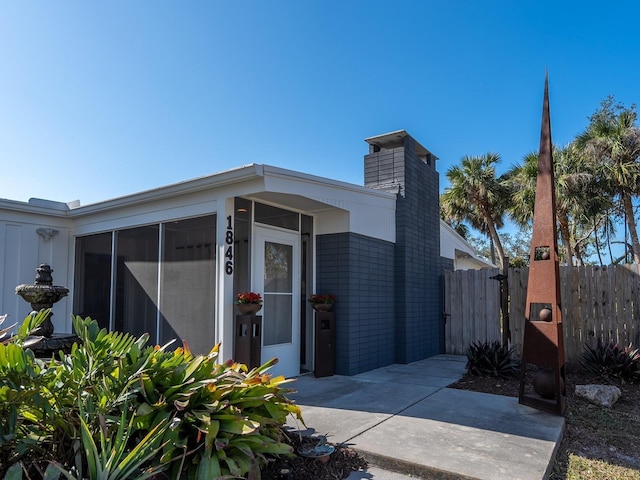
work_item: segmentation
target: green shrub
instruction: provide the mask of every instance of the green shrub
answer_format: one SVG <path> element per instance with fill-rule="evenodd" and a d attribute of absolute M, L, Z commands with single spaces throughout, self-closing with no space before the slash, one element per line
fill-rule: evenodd
<path fill-rule="evenodd" d="M 518 367 L 518 362 L 512 358 L 513 354 L 513 349 L 501 345 L 497 340 L 493 342 L 473 342 L 468 348 L 466 369 L 468 374 L 480 376 L 505 376 L 513 374 Z"/>
<path fill-rule="evenodd" d="M 633 348 L 632 344 L 626 347 L 620 348 L 618 344 L 612 341 L 604 343 L 600 337 L 597 342 L 597 346 L 594 348 L 586 344 L 582 356 L 582 364 L 586 370 L 593 372 L 607 378 L 616 378 L 628 381 L 636 381 L 640 380 L 640 353 L 637 348 Z"/>
<path fill-rule="evenodd" d="M 49 311 L 45 310 L 36 315 L 27 317 L 14 336 L 9 336 L 13 326 L 0 330 L 0 477 L 5 468 L 24 459 L 37 458 L 47 454 L 52 447 L 50 439 L 52 430 L 51 420 L 54 416 L 49 400 L 49 385 L 55 385 L 50 374 L 42 361 L 36 359 L 32 351 L 23 348 L 23 344 L 31 333 L 36 331 L 39 326 L 46 318 Z M 6 317 L 0 318 L 0 325 Z"/>
<path fill-rule="evenodd" d="M 57 478 L 62 475 L 69 479 L 100 479 L 145 478 L 162 470 L 174 479 L 209 479 L 223 476 L 240 477 L 257 468 L 271 455 L 290 454 L 292 449 L 284 440 L 284 426 L 287 415 L 292 414 L 302 421 L 299 408 L 286 397 L 288 380 L 283 377 L 273 377 L 265 372 L 274 364 L 274 360 L 250 371 L 242 364 L 218 362 L 219 344 L 206 355 L 193 355 L 186 344 L 170 352 L 167 346 L 147 347 L 148 335 L 137 337 L 124 333 L 102 331 L 94 320 L 74 317 L 74 330 L 83 343 L 74 345 L 70 354 L 60 353 L 48 362 L 37 358 L 22 342 L 34 320 L 28 317 L 20 331 L 24 334 L 13 342 L 0 343 L 0 478 L 19 478 L 22 470 L 31 478 Z"/>

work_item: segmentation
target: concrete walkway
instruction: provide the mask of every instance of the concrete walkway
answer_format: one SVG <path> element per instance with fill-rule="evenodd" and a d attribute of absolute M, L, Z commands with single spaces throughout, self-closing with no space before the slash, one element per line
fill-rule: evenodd
<path fill-rule="evenodd" d="M 519 404 L 516 398 L 445 388 L 463 376 L 466 362 L 463 356 L 441 355 L 406 365 L 392 365 L 351 377 L 339 376 L 316 378 L 311 375 L 300 377 L 290 386 L 298 391 L 290 396 L 301 406 L 307 429 L 291 420 L 289 425 L 308 434 L 328 434 L 329 442 L 347 444 L 359 451 L 372 466 L 367 472 L 354 472 L 348 479 L 401 480 L 411 478 L 438 479 L 539 480 L 546 477 L 564 428 L 564 418 L 548 414 Z"/>

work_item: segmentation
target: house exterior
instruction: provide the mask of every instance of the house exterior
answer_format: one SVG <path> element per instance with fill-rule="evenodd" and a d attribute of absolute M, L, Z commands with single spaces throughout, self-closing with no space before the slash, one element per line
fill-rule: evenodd
<path fill-rule="evenodd" d="M 139 334 L 148 332 L 153 343 L 164 344 L 173 339 L 184 339 L 195 353 L 207 353 L 213 345 L 221 341 L 221 359 L 234 358 L 235 294 L 247 291 L 259 292 L 264 297 L 261 360 L 280 358 L 273 372 L 290 376 L 314 370 L 314 313 L 306 299 L 313 293 L 331 293 L 337 296 L 335 308 L 335 369 L 337 374 L 352 375 L 390 364 L 411 362 L 444 352 L 441 280 L 443 269 L 453 269 L 453 260 L 440 256 L 439 187 L 435 156 L 403 130 L 365 139 L 370 148 L 364 159 L 364 187 L 267 165 L 251 164 L 211 175 L 86 206 L 33 199 L 26 203 L 0 199 L 0 311 L 19 321 L 30 312 L 29 305 L 13 293 L 16 285 L 33 282 L 37 265 L 47 262 L 53 269 L 54 284 L 69 286 L 70 294 L 55 305 L 53 322 L 57 332 L 71 332 L 71 314 L 93 317 L 103 327 Z"/>
<path fill-rule="evenodd" d="M 490 268 L 496 268 L 496 266 L 478 256 L 474 247 L 472 246 L 448 224 L 441 220 L 440 227 L 440 234 L 441 256 L 453 260 L 453 270 L 464 270 Z"/>

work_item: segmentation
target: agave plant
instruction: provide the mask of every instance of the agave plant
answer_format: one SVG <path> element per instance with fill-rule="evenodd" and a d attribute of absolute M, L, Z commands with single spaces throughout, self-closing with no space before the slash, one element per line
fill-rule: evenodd
<path fill-rule="evenodd" d="M 481 376 L 504 376 L 512 374 L 518 369 L 518 362 L 513 359 L 513 349 L 502 345 L 497 341 L 493 342 L 475 342 L 470 345 L 467 351 L 467 360 L 466 369 L 469 374 Z"/>
<path fill-rule="evenodd" d="M 592 347 L 585 343 L 582 359 L 582 364 L 587 370 L 608 378 L 618 378 L 629 381 L 640 380 L 640 351 L 631 344 L 626 347 L 621 347 L 616 343 L 612 341 L 604 342 L 599 337 L 596 347 Z"/>

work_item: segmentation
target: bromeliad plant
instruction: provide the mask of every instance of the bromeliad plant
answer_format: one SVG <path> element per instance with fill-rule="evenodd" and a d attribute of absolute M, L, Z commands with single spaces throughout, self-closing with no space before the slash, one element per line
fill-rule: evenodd
<path fill-rule="evenodd" d="M 262 304 L 262 298 L 259 293 L 249 292 L 245 292 L 243 293 L 238 293 L 236 297 L 236 304 Z"/>
<path fill-rule="evenodd" d="M 519 363 L 513 359 L 513 349 L 502 345 L 497 341 L 491 342 L 474 342 L 468 348 L 466 369 L 469 374 L 480 376 L 494 376 L 498 377 L 511 375 L 516 372 Z"/>
<path fill-rule="evenodd" d="M 242 364 L 218 362 L 219 344 L 206 355 L 193 355 L 186 344 L 172 352 L 165 346 L 147 347 L 148 335 L 137 337 L 124 333 L 102 331 L 94 320 L 74 317 L 73 326 L 82 343 L 75 345 L 69 355 L 60 354 L 49 361 L 38 359 L 18 341 L 0 345 L 0 478 L 33 478 L 55 479 L 62 475 L 68 479 L 115 480 L 127 478 L 142 479 L 164 470 L 171 479 L 209 479 L 227 476 L 241 477 L 258 468 L 271 455 L 291 454 L 291 447 L 283 441 L 286 417 L 291 414 L 303 422 L 298 407 L 285 396 L 290 390 L 284 387 L 290 380 L 266 374 L 276 359 L 250 371 Z"/>
<path fill-rule="evenodd" d="M 336 301 L 336 296 L 332 294 L 312 294 L 309 299 L 309 303 L 313 305 L 318 304 L 334 304 Z"/>

